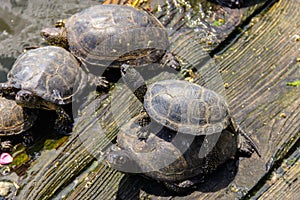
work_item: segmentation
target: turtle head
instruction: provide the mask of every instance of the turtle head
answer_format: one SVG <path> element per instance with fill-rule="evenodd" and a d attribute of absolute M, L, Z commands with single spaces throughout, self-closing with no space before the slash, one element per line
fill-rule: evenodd
<path fill-rule="evenodd" d="M 126 150 L 112 150 L 114 151 L 110 151 L 106 158 L 107 163 L 113 168 L 120 171 L 130 173 L 136 173 L 140 172 L 139 168 L 137 164 L 131 157 Z"/>
<path fill-rule="evenodd" d="M 31 92 L 26 90 L 21 90 L 16 94 L 15 99 L 16 103 L 24 107 L 32 108 L 36 108 L 39 107 L 39 101 L 38 97 Z"/>
<path fill-rule="evenodd" d="M 65 27 L 63 25 L 62 27 L 48 28 L 43 29 L 40 33 L 41 35 L 48 44 L 53 45 L 60 46 L 66 49 L 68 49 L 68 45 L 67 32 Z"/>
<path fill-rule="evenodd" d="M 0 83 L 0 97 L 1 95 L 10 96 L 15 96 L 18 91 L 20 90 L 21 86 L 20 84 L 12 82 L 6 82 L 4 83 Z"/>

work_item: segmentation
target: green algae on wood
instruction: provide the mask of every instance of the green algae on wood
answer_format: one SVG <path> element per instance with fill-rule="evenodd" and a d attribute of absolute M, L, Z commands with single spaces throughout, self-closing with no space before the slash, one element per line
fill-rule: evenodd
<path fill-rule="evenodd" d="M 300 86 L 300 80 L 295 80 L 297 81 L 287 82 L 286 84 L 287 86 L 291 86 L 296 87 Z"/>

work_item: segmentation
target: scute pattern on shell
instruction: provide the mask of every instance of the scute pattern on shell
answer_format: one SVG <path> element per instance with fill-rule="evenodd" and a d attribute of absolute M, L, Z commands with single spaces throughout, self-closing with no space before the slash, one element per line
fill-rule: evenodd
<path fill-rule="evenodd" d="M 207 135 L 222 131 L 222 130 L 228 126 L 230 117 L 227 103 L 223 97 L 212 91 L 193 83 L 177 80 L 167 80 L 154 83 L 149 86 L 145 96 L 144 105 L 145 108 L 150 117 L 161 124 L 173 130 L 194 135 Z"/>
<path fill-rule="evenodd" d="M 71 16 L 67 21 L 65 26 L 68 32 L 69 49 L 76 57 L 80 58 L 83 62 L 91 65 L 108 66 L 114 61 L 118 60 L 118 61 L 134 59 L 150 54 L 149 49 L 157 52 L 157 58 L 161 57 L 169 46 L 168 36 L 167 32 L 160 22 L 153 16 L 149 13 L 143 10 L 139 10 L 130 6 L 110 5 L 96 5 Z"/>
<path fill-rule="evenodd" d="M 238 8 L 242 5 L 240 4 L 244 4 L 244 1 L 242 0 L 211 0 L 223 6 L 229 7 L 232 8 Z M 247 0 L 250 1 L 252 0 Z"/>
<path fill-rule="evenodd" d="M 135 135 L 141 128 L 137 122 L 137 118 L 132 118 L 128 123 L 121 127 L 121 129 L 117 137 L 117 143 L 119 147 L 127 152 L 130 157 L 139 167 L 139 171 L 132 171 L 137 169 L 135 168 L 119 168 L 120 171 L 135 173 L 142 173 L 157 180 L 171 182 L 187 180 L 192 177 L 197 176 L 201 177 L 216 169 L 219 165 L 229 160 L 236 154 L 238 145 L 238 134 L 230 132 L 229 130 L 224 130 L 218 134 L 196 136 L 178 133 L 164 127 L 156 132 L 150 132 L 150 133 L 146 141 L 141 140 Z"/>
<path fill-rule="evenodd" d="M 12 68 L 8 74 L 8 81 L 12 83 L 21 84 L 21 89 L 32 91 L 38 96 L 48 101 L 58 104 L 63 104 L 70 103 L 72 95 L 76 92 L 77 86 L 81 80 L 82 72 L 79 63 L 71 53 L 60 47 L 52 46 L 48 46 L 27 51 L 23 55 L 19 56 Z"/>
<path fill-rule="evenodd" d="M 0 136 L 4 136 L 13 135 L 19 134 L 29 129 L 37 118 L 37 116 L 34 112 L 20 106 L 13 100 L 8 99 L 1 97 L 0 98 L 0 114 L 1 112 L 0 119 Z"/>

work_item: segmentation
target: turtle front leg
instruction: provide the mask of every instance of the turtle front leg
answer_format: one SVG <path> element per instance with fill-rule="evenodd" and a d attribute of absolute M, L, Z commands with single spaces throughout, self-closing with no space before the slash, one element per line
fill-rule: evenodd
<path fill-rule="evenodd" d="M 57 115 L 57 118 L 55 122 L 54 129 L 58 131 L 58 132 L 62 134 L 66 134 L 72 131 L 73 120 L 72 119 L 69 115 L 62 107 L 62 106 L 56 104 L 45 100 L 40 100 L 41 107 L 40 107 L 41 109 L 50 110 L 55 110 Z"/>
<path fill-rule="evenodd" d="M 41 98 L 37 96 L 30 91 L 24 90 L 20 90 L 16 95 L 16 102 L 20 105 L 24 107 L 36 109 L 53 110 L 55 110 L 57 114 L 57 119 L 55 123 L 55 127 L 53 127 L 61 133 L 64 134 L 68 133 L 72 131 L 72 125 L 73 121 L 72 119 L 60 105 L 57 105 L 63 103 L 63 101 L 57 91 L 53 91 L 57 96 L 56 98 L 58 99 L 57 102 L 58 104 L 51 102 Z"/>
<path fill-rule="evenodd" d="M 1 151 L 5 150 L 6 151 L 11 151 L 13 147 L 13 146 L 11 142 L 12 141 L 6 140 L 7 141 L 2 141 L 0 140 L 1 147 Z"/>
<path fill-rule="evenodd" d="M 180 65 L 177 59 L 171 52 L 167 51 L 161 60 L 161 64 L 164 64 L 162 65 L 170 67 L 172 68 L 176 70 L 176 71 L 180 71 L 181 69 Z"/>
<path fill-rule="evenodd" d="M 57 120 L 56 118 L 54 129 L 58 131 L 62 134 L 66 134 L 71 132 L 73 127 L 72 128 L 73 121 L 72 119 L 61 106 L 56 106 Z"/>
<path fill-rule="evenodd" d="M 32 145 L 34 141 L 34 139 L 33 135 L 31 131 L 26 131 L 26 132 L 22 134 L 22 140 L 23 138 L 22 142 L 24 145 L 24 146 L 28 147 Z"/>
<path fill-rule="evenodd" d="M 88 74 L 88 82 L 90 85 L 100 87 L 102 89 L 107 89 L 109 86 L 109 82 L 104 78 L 106 77 L 98 77 L 92 74 Z"/>
<path fill-rule="evenodd" d="M 137 133 L 138 138 L 141 140 L 146 140 L 148 137 L 150 133 L 149 132 L 149 124 L 151 123 L 151 119 L 147 113 L 143 108 L 140 112 L 138 119 L 138 122 L 141 127 L 141 128 Z"/>

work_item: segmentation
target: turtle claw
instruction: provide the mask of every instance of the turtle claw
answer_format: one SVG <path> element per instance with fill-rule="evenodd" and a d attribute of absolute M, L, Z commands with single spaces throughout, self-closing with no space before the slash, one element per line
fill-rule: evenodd
<path fill-rule="evenodd" d="M 187 192 L 193 189 L 197 188 L 197 185 L 203 183 L 204 181 L 204 177 L 200 176 L 194 176 L 196 177 L 191 177 L 190 179 L 179 182 L 163 182 L 164 186 L 170 191 L 174 193 L 182 193 L 182 194 Z"/>
<path fill-rule="evenodd" d="M 149 134 L 150 134 L 148 128 L 149 130 L 149 124 L 150 126 L 151 119 L 145 110 L 146 109 L 142 109 L 140 112 L 140 113 L 137 119 L 137 122 L 141 128 L 140 129 L 137 133 L 138 139 L 141 140 L 146 140 L 148 138 Z"/>
<path fill-rule="evenodd" d="M 177 59 L 176 58 L 171 52 L 167 51 L 163 57 L 161 61 L 161 63 L 165 66 L 171 67 L 172 68 L 176 70 L 176 71 L 180 71 L 181 69 L 180 65 Z"/>
<path fill-rule="evenodd" d="M 10 142 L 12 141 L 7 140 L 2 142 L 1 143 L 1 150 L 11 151 L 13 147 L 12 143 Z"/>
<path fill-rule="evenodd" d="M 24 146 L 28 146 L 27 147 L 31 145 L 32 143 L 33 145 L 34 139 L 31 133 L 25 132 L 27 133 L 25 133 L 22 135 L 23 141 Z"/>
<path fill-rule="evenodd" d="M 90 85 L 99 87 L 105 89 L 103 88 L 108 88 L 109 86 L 109 82 L 104 78 L 106 77 L 99 77 L 92 74 L 88 74 L 88 81 L 90 84 Z"/>
<path fill-rule="evenodd" d="M 109 87 L 109 82 L 103 77 L 96 77 L 95 80 L 95 85 L 100 88 L 103 89 L 108 89 Z"/>
<path fill-rule="evenodd" d="M 142 141 L 143 140 L 147 140 L 148 136 L 149 138 L 150 133 L 146 130 L 142 131 L 144 130 L 141 130 L 137 132 L 137 135 L 138 139 Z"/>
<path fill-rule="evenodd" d="M 138 119 L 138 124 L 142 127 L 148 126 L 150 124 L 151 120 L 150 116 L 149 116 L 144 108 L 140 111 L 140 113 Z"/>
<path fill-rule="evenodd" d="M 69 115 L 60 107 L 56 112 L 57 112 L 58 118 L 56 119 L 54 129 L 58 131 L 59 133 L 63 134 L 67 134 L 71 132 L 73 127 L 72 126 L 73 121 Z"/>
<path fill-rule="evenodd" d="M 68 133 L 72 132 L 72 128 L 73 128 L 72 124 L 68 123 L 68 122 L 57 119 L 55 123 L 54 129 L 59 132 L 59 133 L 63 135 L 67 135 Z"/>

